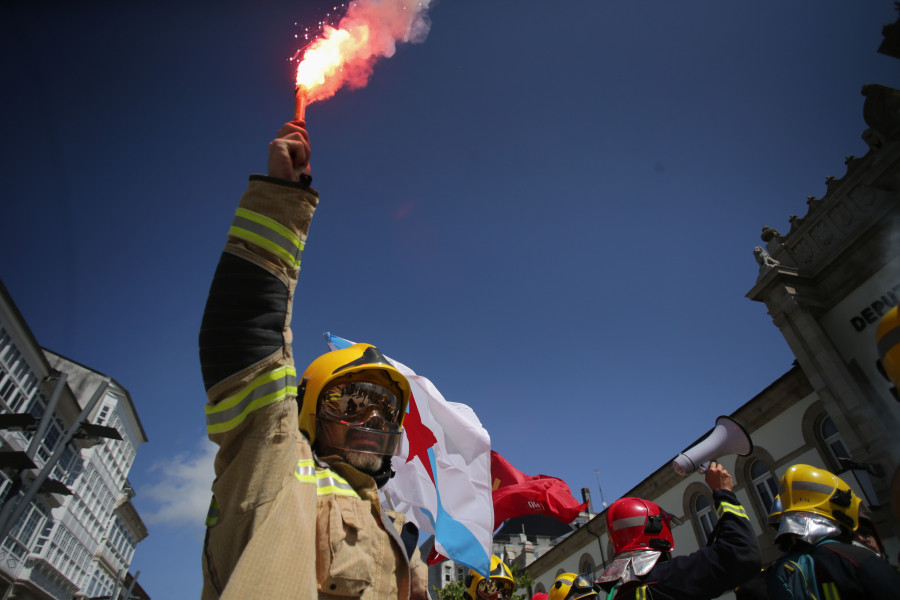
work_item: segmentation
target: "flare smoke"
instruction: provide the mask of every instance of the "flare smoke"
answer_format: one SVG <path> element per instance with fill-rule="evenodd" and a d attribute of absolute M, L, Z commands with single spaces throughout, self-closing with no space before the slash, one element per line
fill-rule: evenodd
<path fill-rule="evenodd" d="M 359 0 L 351 3 L 337 27 L 325 26 L 323 35 L 306 48 L 299 63 L 297 73 L 297 85 L 306 88 L 308 103 L 330 98 L 342 87 L 357 88 L 365 86 L 371 73 L 374 62 L 380 57 L 390 57 L 395 53 L 397 43 L 409 42 L 416 43 L 424 41 L 430 28 L 427 10 L 432 0 Z"/>

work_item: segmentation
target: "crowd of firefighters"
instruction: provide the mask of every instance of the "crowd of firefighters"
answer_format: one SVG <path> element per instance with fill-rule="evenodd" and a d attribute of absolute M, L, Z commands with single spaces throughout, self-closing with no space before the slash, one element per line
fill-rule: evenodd
<path fill-rule="evenodd" d="M 547 592 L 534 593 L 531 600 L 582 600 L 602 597 L 611 600 L 675 599 L 680 600 L 714 598 L 731 589 L 738 600 L 805 598 L 833 600 L 856 598 L 900 598 L 900 576 L 888 561 L 877 528 L 858 497 L 842 479 L 829 471 L 802 464 L 791 466 L 781 479 L 779 491 L 767 520 L 783 556 L 762 570 L 758 543 L 748 517 L 731 490 L 731 475 L 714 462 L 705 478 L 713 491 L 719 519 L 706 546 L 687 556 L 673 556 L 674 542 L 670 526 L 672 516 L 652 501 L 629 497 L 618 499 L 606 511 L 606 525 L 614 550 L 614 557 L 601 573 L 562 573 L 557 576 Z M 469 570 L 464 597 L 468 600 L 510 600 L 516 588 L 511 570 L 496 556 L 492 557 L 490 578 Z"/>

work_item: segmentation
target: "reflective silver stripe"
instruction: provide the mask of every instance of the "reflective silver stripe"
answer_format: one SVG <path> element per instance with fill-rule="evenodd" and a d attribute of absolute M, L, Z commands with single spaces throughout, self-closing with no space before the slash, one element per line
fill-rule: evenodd
<path fill-rule="evenodd" d="M 816 492 L 823 494 L 831 494 L 834 489 L 833 486 L 816 482 L 795 480 L 791 484 L 792 490 Z"/>
<path fill-rule="evenodd" d="M 727 512 L 735 515 L 749 520 L 749 518 L 742 506 L 729 503 L 725 502 L 721 502 L 717 508 L 717 512 L 720 518 Z"/>
<path fill-rule="evenodd" d="M 316 473 L 317 495 L 342 495 L 356 497 L 360 497 L 348 482 L 332 471 L 325 469 L 317 469 Z"/>
<path fill-rule="evenodd" d="M 645 516 L 637 516 L 633 517 L 623 518 L 616 520 L 612 523 L 613 529 L 615 531 L 625 528 L 640 526 L 644 525 L 646 518 Z"/>
<path fill-rule="evenodd" d="M 312 460 L 301 460 L 298 464 L 295 470 L 295 476 L 300 482 L 314 484 L 315 482 L 315 467 Z"/>
<path fill-rule="evenodd" d="M 296 370 L 290 366 L 283 366 L 259 376 L 237 394 L 222 400 L 214 405 L 206 407 L 207 431 L 211 434 L 229 431 L 244 421 L 247 415 L 258 409 L 282 400 L 289 395 L 297 393 L 296 382 Z"/>
<path fill-rule="evenodd" d="M 273 253 L 296 269 L 299 269 L 302 252 L 304 248 L 304 242 L 288 228 L 274 220 L 259 213 L 238 207 L 230 229 L 229 234 L 264 248 Z"/>
<path fill-rule="evenodd" d="M 877 346 L 879 357 L 883 359 L 887 354 L 891 350 L 900 343 L 900 327 L 897 327 L 887 332 L 877 343 Z"/>
<path fill-rule="evenodd" d="M 328 495 L 341 495 L 359 498 L 358 494 L 348 482 L 336 473 L 329 469 L 316 467 L 312 460 L 302 460 L 298 462 L 294 475 L 296 479 L 302 483 L 307 484 L 315 484 L 317 488 L 317 495 L 321 496 Z"/>

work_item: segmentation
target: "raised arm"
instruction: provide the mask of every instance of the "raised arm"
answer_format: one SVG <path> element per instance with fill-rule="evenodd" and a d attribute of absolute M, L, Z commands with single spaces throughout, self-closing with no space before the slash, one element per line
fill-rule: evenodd
<path fill-rule="evenodd" d="M 290 317 L 301 257 L 319 194 L 308 185 L 309 139 L 301 121 L 285 124 L 269 146 L 268 175 L 253 175 L 236 211 L 210 289 L 199 336 L 200 364 L 208 399 L 205 412 L 209 438 L 220 446 L 215 461 L 215 479 L 204 552 L 204 600 L 252 597 L 260 590 L 271 589 L 272 581 L 289 587 L 301 597 L 313 596 L 315 588 L 315 561 L 308 556 L 287 573 L 272 556 L 290 555 L 290 549 L 276 547 L 287 538 L 276 533 L 286 527 L 292 531 L 291 544 L 315 548 L 316 486 L 298 485 L 295 477 L 299 461 L 312 461 L 309 446 L 298 431 L 297 380 L 291 348 Z M 278 519 L 266 517 L 280 505 L 288 506 Z"/>

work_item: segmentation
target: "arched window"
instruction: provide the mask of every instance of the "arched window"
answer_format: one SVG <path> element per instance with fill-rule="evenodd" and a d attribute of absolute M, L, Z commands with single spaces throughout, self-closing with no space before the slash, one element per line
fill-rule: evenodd
<path fill-rule="evenodd" d="M 693 504 L 694 514 L 706 538 L 710 536 L 715 526 L 717 519 L 715 512 L 713 511 L 708 499 L 704 495 L 700 494 L 695 497 Z"/>
<path fill-rule="evenodd" d="M 864 470 L 858 469 L 849 470 L 850 465 L 844 462 L 844 460 L 850 461 L 851 456 L 839 430 L 831 418 L 826 416 L 820 423 L 819 430 L 819 437 L 821 442 L 825 447 L 829 455 L 827 460 L 837 466 L 832 471 L 851 485 L 858 484 L 858 492 L 862 494 L 863 502 L 870 508 L 879 506 L 878 496 L 872 483 L 869 473 Z"/>
<path fill-rule="evenodd" d="M 773 475 L 766 464 L 761 460 L 756 460 L 751 465 L 749 470 L 752 483 L 762 506 L 765 510 L 767 514 L 770 512 L 774 499 L 777 494 L 777 483 Z"/>
<path fill-rule="evenodd" d="M 579 573 L 584 574 L 588 574 L 593 577 L 595 567 L 594 562 L 592 558 L 589 554 L 584 554 L 581 558 L 579 562 Z"/>
<path fill-rule="evenodd" d="M 842 439 L 840 432 L 830 417 L 825 417 L 820 425 L 821 438 L 835 463 L 842 466 L 842 459 L 850 459 L 850 454 Z"/>

